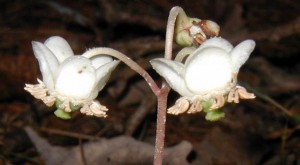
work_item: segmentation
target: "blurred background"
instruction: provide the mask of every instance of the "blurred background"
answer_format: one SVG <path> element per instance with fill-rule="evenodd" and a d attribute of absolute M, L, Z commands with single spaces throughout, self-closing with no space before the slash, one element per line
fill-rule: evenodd
<path fill-rule="evenodd" d="M 122 63 L 117 67 L 107 85 L 99 94 L 98 100 L 110 109 L 107 118 L 89 117 L 75 112 L 71 120 L 63 120 L 55 117 L 52 111 L 56 109 L 47 107 L 40 101 L 35 99 L 23 89 L 26 83 L 35 84 L 41 76 L 37 61 L 32 53 L 31 41 L 44 42 L 48 37 L 58 35 L 64 37 L 69 43 L 76 54 L 81 54 L 89 48 L 102 46 L 114 48 L 124 53 L 137 62 L 151 74 L 159 84 L 163 80 L 150 68 L 149 59 L 163 56 L 165 35 L 167 19 L 170 9 L 177 5 L 182 7 L 190 17 L 213 20 L 221 26 L 221 36 L 231 41 L 234 45 L 246 39 L 252 39 L 256 41 L 257 47 L 241 70 L 238 79 L 240 83 L 258 96 L 255 100 L 245 100 L 238 104 L 227 104 L 223 109 L 226 113 L 226 118 L 216 122 L 205 121 L 203 113 L 191 115 L 167 116 L 166 141 L 166 147 L 175 145 L 184 140 L 192 143 L 193 149 L 186 158 L 190 164 L 243 165 L 254 164 L 271 165 L 282 164 L 293 165 L 300 164 L 300 60 L 300 2 L 296 0 L 262 0 L 258 1 L 244 0 L 210 0 L 188 1 L 155 0 L 151 1 L 141 0 L 59 0 L 55 1 L 25 0 L 0 0 L 0 164 L 41 164 L 45 163 L 24 130 L 24 126 L 31 126 L 52 145 L 64 148 L 81 145 L 89 140 L 83 136 L 110 138 L 126 135 L 147 143 L 154 144 L 156 124 L 156 98 L 142 78 Z M 169 106 L 173 105 L 178 96 L 175 92 L 171 92 L 169 98 Z M 174 55 L 181 48 L 174 44 Z"/>

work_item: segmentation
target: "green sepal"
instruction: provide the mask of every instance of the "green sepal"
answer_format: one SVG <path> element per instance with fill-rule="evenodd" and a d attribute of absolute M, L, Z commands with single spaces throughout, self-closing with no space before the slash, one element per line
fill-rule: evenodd
<path fill-rule="evenodd" d="M 56 116 L 62 119 L 68 120 L 66 119 L 71 119 L 71 117 L 70 113 L 66 112 L 65 111 L 61 109 L 57 109 L 54 113 Z"/>
<path fill-rule="evenodd" d="M 70 103 L 70 109 L 73 111 L 71 112 L 79 110 L 82 106 L 81 104 L 76 105 L 72 103 Z"/>
<path fill-rule="evenodd" d="M 58 109 L 59 107 L 59 106 L 64 102 L 59 99 L 56 99 L 55 104 L 55 105 Z"/>
<path fill-rule="evenodd" d="M 198 22 L 201 21 L 200 19 L 196 18 L 191 18 L 186 15 L 185 12 L 182 12 L 181 14 L 180 12 L 176 20 L 174 34 L 174 38 L 176 43 L 181 46 L 186 47 L 192 46 L 194 44 L 193 41 L 193 36 L 191 36 L 189 30 L 186 28 L 190 28 L 193 24 L 194 22 Z"/>
<path fill-rule="evenodd" d="M 203 111 L 207 113 L 211 111 L 210 109 L 213 104 L 214 100 L 212 99 L 209 100 L 201 102 L 203 109 Z"/>
<path fill-rule="evenodd" d="M 188 32 L 184 31 L 182 31 L 175 35 L 175 40 L 178 45 L 185 47 L 189 47 L 193 45 L 193 41 Z"/>
<path fill-rule="evenodd" d="M 81 104 L 76 105 L 70 102 L 69 105 L 72 112 L 75 111 L 79 110 L 82 106 Z M 58 99 L 56 99 L 55 104 L 58 109 L 60 108 L 60 105 L 64 102 L 62 100 Z"/>
<path fill-rule="evenodd" d="M 217 110 L 211 110 L 206 113 L 205 119 L 209 121 L 215 121 L 220 120 L 220 119 L 225 117 L 225 113 L 220 109 L 215 109 Z"/>

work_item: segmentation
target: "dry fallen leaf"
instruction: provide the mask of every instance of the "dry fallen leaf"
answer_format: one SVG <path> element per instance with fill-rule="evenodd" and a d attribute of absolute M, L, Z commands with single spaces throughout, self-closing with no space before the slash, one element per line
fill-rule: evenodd
<path fill-rule="evenodd" d="M 110 139 L 103 139 L 99 141 L 92 142 L 88 142 L 83 144 L 83 148 L 86 164 L 91 165 L 100 165 L 98 164 L 107 165 L 105 164 L 114 165 L 151 165 L 153 161 L 154 146 L 150 144 L 138 141 L 130 137 L 124 136 L 120 136 Z M 51 165 L 55 164 L 66 165 L 72 164 L 73 165 L 82 165 L 82 159 L 80 151 L 80 146 L 77 146 L 69 148 L 65 147 L 53 146 L 45 139 L 39 136 L 33 129 L 29 127 L 25 127 L 26 132 L 37 149 L 41 156 L 44 160 L 46 165 Z M 189 142 L 184 141 L 174 147 L 166 148 L 164 152 L 164 164 L 169 165 L 191 165 L 187 160 L 187 155 L 192 151 L 192 146 Z"/>

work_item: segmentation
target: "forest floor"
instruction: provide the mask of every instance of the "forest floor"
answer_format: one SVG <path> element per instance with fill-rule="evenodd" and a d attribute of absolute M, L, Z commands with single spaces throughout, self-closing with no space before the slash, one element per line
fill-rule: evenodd
<path fill-rule="evenodd" d="M 156 98 L 142 78 L 123 64 L 119 65 L 106 86 L 100 93 L 97 99 L 109 108 L 108 117 L 104 118 L 91 117 L 75 112 L 70 120 L 58 119 L 53 113 L 55 107 L 47 107 L 24 90 L 25 83 L 36 84 L 36 79 L 41 77 L 38 64 L 32 52 L 31 41 L 44 42 L 48 37 L 57 35 L 65 38 L 70 44 L 76 54 L 80 54 L 89 48 L 102 46 L 114 48 L 127 55 L 148 71 L 159 82 L 163 81 L 151 67 L 148 60 L 159 57 L 163 57 L 166 26 L 169 10 L 174 6 L 181 6 L 189 16 L 213 20 L 221 26 L 221 36 L 236 44 L 247 39 L 256 40 L 256 48 L 239 73 L 238 81 L 257 96 L 255 100 L 245 100 L 238 104 L 228 104 L 223 108 L 227 117 L 215 122 L 206 121 L 203 113 L 177 115 L 179 116 L 167 115 L 166 138 L 166 148 L 171 149 L 165 160 L 172 162 L 179 159 L 193 165 L 252 165 L 256 164 L 267 165 L 293 165 L 300 164 L 300 19 L 300 2 L 293 0 L 275 0 L 271 3 L 267 0 L 253 1 L 247 0 L 177 1 L 159 0 L 150 1 L 136 0 L 75 0 L 44 1 L 34 0 L 11 0 L 0 2 L 0 165 L 19 164 L 71 164 L 68 160 L 73 160 L 72 164 L 151 164 L 156 125 Z M 138 149 L 123 148 L 126 158 L 120 152 L 122 145 L 116 141 L 121 137 L 124 143 L 132 146 L 136 145 Z M 175 92 L 170 92 L 168 106 L 173 105 L 178 96 Z M 180 46 L 174 45 L 174 54 L 180 50 Z M 149 154 L 138 155 L 148 147 Z M 177 146 L 182 153 L 175 153 Z M 103 158 L 103 152 L 110 157 Z M 37 149 L 46 145 L 47 149 Z M 104 144 L 109 144 L 105 149 Z"/>

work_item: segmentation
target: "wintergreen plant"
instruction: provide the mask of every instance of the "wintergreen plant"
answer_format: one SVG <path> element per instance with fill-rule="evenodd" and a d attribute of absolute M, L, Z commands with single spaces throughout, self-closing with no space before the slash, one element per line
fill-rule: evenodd
<path fill-rule="evenodd" d="M 41 100 L 48 106 L 56 105 L 57 109 L 54 113 L 61 118 L 68 119 L 71 117 L 70 113 L 76 110 L 80 110 L 84 114 L 102 117 L 106 117 L 107 108 L 99 103 L 96 99 L 98 92 L 102 90 L 109 78 L 111 73 L 119 63 L 119 59 L 143 77 L 157 98 L 157 119 L 156 140 L 154 156 L 154 165 L 162 165 L 164 143 L 167 106 L 167 99 L 170 87 L 181 95 L 174 105 L 168 109 L 168 113 L 177 115 L 184 112 L 191 113 L 203 111 L 206 113 L 206 119 L 213 121 L 224 117 L 224 112 L 218 109 L 223 106 L 226 101 L 238 103 L 240 99 L 251 99 L 255 97 L 253 93 L 248 93 L 245 88 L 237 85 L 237 77 L 240 67 L 245 63 L 255 46 L 255 42 L 251 40 L 246 40 L 234 47 L 226 40 L 218 37 L 220 29 L 219 25 L 212 21 L 188 17 L 181 7 L 175 7 L 170 10 L 167 26 L 164 58 L 158 58 L 150 61 L 153 67 L 166 81 L 159 87 L 152 78 L 142 67 L 125 55 L 118 51 L 110 48 L 100 47 L 91 49 L 80 55 L 75 56 L 68 43 L 62 38 L 57 36 L 51 37 L 43 43 L 37 42 L 32 42 L 33 49 L 35 56 L 38 60 L 43 80 L 38 79 L 38 84 L 26 84 L 25 89 L 36 98 Z M 177 55 L 173 61 L 172 57 L 172 53 L 173 37 L 176 43 L 184 47 Z"/>

